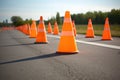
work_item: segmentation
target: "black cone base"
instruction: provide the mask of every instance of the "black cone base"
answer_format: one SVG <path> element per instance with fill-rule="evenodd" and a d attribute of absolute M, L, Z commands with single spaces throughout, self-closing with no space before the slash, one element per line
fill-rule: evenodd
<path fill-rule="evenodd" d="M 33 44 L 48 44 L 48 42 L 36 42 Z"/>
<path fill-rule="evenodd" d="M 57 54 L 61 54 L 68 55 L 80 53 L 78 52 L 56 52 Z"/>

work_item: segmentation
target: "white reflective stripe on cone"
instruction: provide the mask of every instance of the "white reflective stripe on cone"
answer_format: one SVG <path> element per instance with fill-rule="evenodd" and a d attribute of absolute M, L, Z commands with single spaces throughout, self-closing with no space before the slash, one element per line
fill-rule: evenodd
<path fill-rule="evenodd" d="M 105 24 L 109 25 L 109 21 L 106 21 Z"/>
<path fill-rule="evenodd" d="M 92 24 L 92 22 L 87 23 L 90 24 Z"/>
<path fill-rule="evenodd" d="M 45 32 L 45 29 L 38 29 L 38 32 Z"/>
<path fill-rule="evenodd" d="M 39 23 L 44 23 L 44 21 L 39 21 Z"/>
<path fill-rule="evenodd" d="M 64 22 L 66 23 L 67 21 L 67 23 L 71 22 L 71 18 L 64 18 Z"/>
<path fill-rule="evenodd" d="M 73 31 L 62 31 L 61 36 L 74 36 L 74 35 Z"/>
<path fill-rule="evenodd" d="M 89 30 L 93 30 L 93 27 L 88 27 Z"/>
<path fill-rule="evenodd" d="M 110 28 L 106 28 L 103 30 L 110 30 Z"/>

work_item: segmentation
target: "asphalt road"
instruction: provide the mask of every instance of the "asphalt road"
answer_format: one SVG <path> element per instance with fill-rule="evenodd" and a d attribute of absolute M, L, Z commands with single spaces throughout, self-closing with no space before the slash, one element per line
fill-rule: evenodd
<path fill-rule="evenodd" d="M 9 30 L 11 31 L 4 31 L 0 32 L 0 80 L 120 80 L 120 38 L 118 38 L 114 37 L 112 41 L 100 41 L 101 37 L 97 36 L 96 37 L 92 39 L 85 38 L 84 39 L 85 35 L 79 35 L 75 38 L 79 41 L 77 41 L 77 45 L 79 50 L 79 54 L 65 55 L 56 54 L 57 49 L 59 41 L 59 37 L 58 36 L 48 35 L 48 39 L 49 43 L 47 44 L 34 44 L 35 40 L 34 38 L 30 38 L 22 33 L 18 31 L 14 30 Z"/>

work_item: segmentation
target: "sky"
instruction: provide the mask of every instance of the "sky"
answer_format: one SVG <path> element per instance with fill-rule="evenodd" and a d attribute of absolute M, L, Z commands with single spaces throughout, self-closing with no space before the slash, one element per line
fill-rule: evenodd
<path fill-rule="evenodd" d="M 70 11 L 71 14 L 78 13 L 85 13 L 89 11 L 101 11 L 105 12 L 109 11 L 114 8 L 115 9 L 120 9 L 120 0 L 0 0 L 0 22 L 4 22 L 2 21 L 7 19 L 10 23 L 11 22 L 10 19 L 13 16 L 19 16 L 25 20 L 26 19 L 40 20 L 39 19 L 39 17 L 42 16 L 45 20 L 49 19 L 54 16 L 55 17 L 57 12 L 61 13 L 60 14 L 60 16 L 64 16 L 65 12 L 66 11 Z"/>

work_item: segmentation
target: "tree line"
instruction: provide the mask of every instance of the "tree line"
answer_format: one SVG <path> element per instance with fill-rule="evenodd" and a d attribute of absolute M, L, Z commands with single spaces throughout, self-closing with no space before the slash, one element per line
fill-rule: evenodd
<path fill-rule="evenodd" d="M 120 9 L 113 9 L 109 12 L 96 11 L 92 12 L 89 11 L 85 13 L 71 14 L 72 21 L 73 19 L 75 22 L 75 24 L 87 24 L 88 23 L 88 19 L 91 18 L 92 19 L 92 23 L 95 24 L 104 24 L 106 16 L 107 18 L 108 16 L 110 24 L 120 24 Z M 57 12 L 56 17 L 52 17 L 46 21 L 45 22 L 47 25 L 49 21 L 50 23 L 51 21 L 51 25 L 52 23 L 53 25 L 56 20 L 58 22 L 58 24 L 62 24 L 63 22 L 64 17 L 62 16 L 61 18 L 59 12 Z"/>
<path fill-rule="evenodd" d="M 32 19 L 28 19 L 24 20 L 19 16 L 12 16 L 11 19 L 13 25 L 15 26 L 19 26 L 25 24 L 29 24 L 27 23 L 31 24 L 32 23 Z"/>
<path fill-rule="evenodd" d="M 75 22 L 75 24 L 87 24 L 88 23 L 88 19 L 91 18 L 92 19 L 92 23 L 95 24 L 104 24 L 106 16 L 107 18 L 108 16 L 110 24 L 120 24 L 120 9 L 113 9 L 109 12 L 104 12 L 100 11 L 96 12 L 98 11 L 90 12 L 90 11 L 85 13 L 71 14 L 72 21 L 73 19 Z M 28 20 L 27 18 L 24 22 L 23 19 L 21 17 L 17 16 L 13 16 L 12 15 L 11 20 L 13 23 L 13 25 L 17 26 L 28 23 L 31 24 L 32 20 L 33 19 Z M 54 16 L 47 20 L 45 20 L 45 24 L 47 25 L 49 21 L 53 26 L 56 20 L 58 24 L 59 25 L 63 23 L 63 18 L 65 17 L 61 16 L 60 16 L 59 12 L 57 12 L 55 18 Z M 39 20 L 37 20 L 36 22 L 38 25 L 39 21 Z"/>
<path fill-rule="evenodd" d="M 96 12 L 98 11 L 90 12 L 90 11 L 84 14 L 82 13 L 76 14 L 72 14 L 71 16 L 72 20 L 75 20 L 75 23 L 78 24 L 87 24 L 89 18 L 91 18 L 93 23 L 96 24 L 104 24 L 105 18 L 108 17 L 110 22 L 110 24 L 120 24 L 120 9 L 113 9 L 109 12 L 104 12 L 100 11 Z"/>
<path fill-rule="evenodd" d="M 113 9 L 109 12 L 104 12 L 100 11 L 96 12 L 98 11 L 90 12 L 90 11 L 85 13 L 71 14 L 72 21 L 73 19 L 75 22 L 75 24 L 87 24 L 88 23 L 88 19 L 91 18 L 92 19 L 92 23 L 95 24 L 104 24 L 105 18 L 108 17 L 110 22 L 110 24 L 120 24 L 120 9 Z M 30 25 L 32 23 L 32 19 L 28 19 L 24 20 L 19 16 L 12 16 L 11 18 L 12 24 L 8 23 L 7 19 L 6 21 L 3 21 L 3 23 L 0 23 L 0 26 L 6 26 L 11 25 L 18 26 L 29 23 Z M 56 20 L 58 24 L 59 25 L 63 23 L 63 18 L 65 17 L 61 16 L 60 16 L 59 12 L 57 12 L 55 18 L 54 16 L 47 20 L 45 20 L 45 24 L 47 25 L 49 21 L 53 26 Z M 39 24 L 39 20 L 37 20 L 36 23 Z"/>

